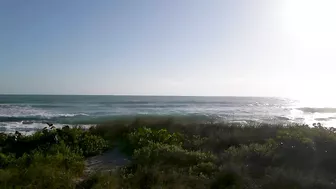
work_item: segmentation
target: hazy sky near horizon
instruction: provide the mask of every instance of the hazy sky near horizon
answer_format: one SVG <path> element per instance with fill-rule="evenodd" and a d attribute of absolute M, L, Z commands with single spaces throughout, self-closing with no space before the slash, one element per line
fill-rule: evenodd
<path fill-rule="evenodd" d="M 336 64 L 336 1 L 332 0 L 173 0 L 166 1 L 152 0 L 133 1 L 125 0 L 59 0 L 55 1 L 35 0 L 1 0 L 0 5 L 0 93 L 31 94 L 120 94 L 143 95 L 191 95 L 283 96 L 290 97 L 325 96 L 329 97 L 336 96 L 334 87 Z"/>

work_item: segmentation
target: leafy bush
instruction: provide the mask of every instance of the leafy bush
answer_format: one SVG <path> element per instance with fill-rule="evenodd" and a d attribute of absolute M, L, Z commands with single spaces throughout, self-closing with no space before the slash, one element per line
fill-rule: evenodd
<path fill-rule="evenodd" d="M 5 155 L 7 154 L 0 153 L 0 168 L 4 168 L 6 167 L 10 164 L 15 160 L 15 157 L 11 154 Z"/>
<path fill-rule="evenodd" d="M 86 134 L 81 137 L 79 141 L 79 148 L 82 150 L 85 157 L 96 155 L 101 153 L 105 151 L 108 147 L 108 143 L 104 139 L 99 136 L 92 135 Z"/>
<path fill-rule="evenodd" d="M 1 188 L 11 187 L 13 186 L 23 188 L 67 188 L 73 185 L 73 178 L 82 174 L 84 167 L 83 157 L 75 154 L 60 154 L 62 153 L 55 154 L 51 154 L 45 155 L 44 152 L 37 151 L 31 154 L 25 154 L 21 157 L 10 163 L 5 169 L 1 170 L 0 175 L 1 178 L 0 183 Z"/>
<path fill-rule="evenodd" d="M 290 168 L 297 168 L 301 170 L 310 170 L 314 168 L 316 160 L 316 146 L 314 141 L 309 137 L 309 133 L 306 132 L 306 128 L 300 128 L 297 127 L 293 128 L 288 128 L 283 130 L 279 130 L 276 140 L 279 144 L 278 149 L 277 147 L 274 159 L 275 163 L 279 166 L 284 166 Z"/>
<path fill-rule="evenodd" d="M 262 185 L 262 188 L 267 189 L 281 189 L 285 188 L 306 189 L 331 189 L 336 187 L 332 182 L 328 182 L 327 180 L 319 178 L 313 173 L 305 173 L 305 174 L 299 171 L 290 169 L 288 170 L 280 168 L 269 168 L 267 172 L 267 176 Z"/>
<path fill-rule="evenodd" d="M 149 128 L 143 127 L 145 128 L 140 128 L 134 132 L 130 133 L 128 136 L 129 140 L 131 144 L 134 148 L 135 149 L 141 148 L 153 143 L 157 143 L 173 145 L 181 146 L 182 142 L 182 137 L 180 134 L 176 133 L 169 133 L 166 129 L 154 130 Z"/>
<path fill-rule="evenodd" d="M 73 128 L 65 127 L 61 129 L 46 128 L 31 135 L 21 135 L 18 131 L 15 134 L 1 135 L 0 140 L 1 151 L 0 156 L 0 185 L 1 188 L 10 188 L 14 187 L 23 188 L 72 188 L 75 186 L 74 179 L 82 175 L 84 170 L 84 157 L 99 154 L 108 148 L 108 144 L 102 137 L 94 135 L 80 128 Z"/>
<path fill-rule="evenodd" d="M 138 163 L 143 165 L 157 163 L 161 164 L 163 166 L 168 166 L 177 165 L 181 167 L 188 167 L 192 165 L 196 165 L 200 163 L 214 162 L 217 159 L 212 154 L 194 151 L 189 151 L 185 150 L 179 146 L 171 145 L 156 143 L 152 143 L 140 149 L 135 150 L 134 155 L 134 160 Z"/>
<path fill-rule="evenodd" d="M 120 188 L 119 184 L 120 180 L 119 176 L 117 174 L 109 173 L 97 173 L 95 174 L 90 176 L 89 178 L 78 184 L 76 188 L 85 189 L 115 189 Z"/>
<path fill-rule="evenodd" d="M 149 120 L 140 119 L 109 123 L 88 129 L 64 127 L 60 129 L 47 128 L 28 136 L 18 134 L 0 134 L 0 188 L 64 188 L 189 188 L 270 189 L 284 188 L 309 189 L 336 188 L 334 183 L 336 178 L 336 128 L 325 128 L 320 125 L 309 127 L 305 125 L 272 125 L 251 123 L 246 125 L 240 125 L 228 123 L 190 122 L 171 119 L 163 120 L 157 118 Z M 86 157 L 92 156 L 114 147 L 122 148 L 132 159 L 131 163 L 119 169 L 112 168 L 115 172 L 104 172 L 91 175 L 84 173 L 84 161 Z M 78 177 L 85 178 L 83 182 L 77 183 Z"/>

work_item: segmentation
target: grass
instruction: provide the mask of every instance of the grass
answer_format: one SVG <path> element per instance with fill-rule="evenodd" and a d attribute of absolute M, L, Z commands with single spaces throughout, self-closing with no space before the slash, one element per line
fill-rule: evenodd
<path fill-rule="evenodd" d="M 95 188 L 137 188 L 141 189 L 158 188 L 194 188 L 253 189 L 322 189 L 336 188 L 336 136 L 335 129 L 322 127 L 319 123 L 313 127 L 295 124 L 286 126 L 252 123 L 245 125 L 226 123 L 211 123 L 196 121 L 184 121 L 171 119 L 147 118 L 130 120 L 119 120 L 99 125 L 88 130 L 65 127 L 61 129 L 50 128 L 39 131 L 29 136 L 24 136 L 19 133 L 13 134 L 0 134 L 0 188 L 76 188 L 80 189 Z M 85 158 L 99 154 L 116 147 L 122 152 L 130 157 L 131 163 L 113 172 L 103 172 L 90 175 L 81 182 L 75 181 L 84 175 L 84 164 Z"/>

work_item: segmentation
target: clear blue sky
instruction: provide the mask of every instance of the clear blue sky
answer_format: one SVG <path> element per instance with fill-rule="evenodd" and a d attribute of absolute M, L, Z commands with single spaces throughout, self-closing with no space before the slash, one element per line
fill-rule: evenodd
<path fill-rule="evenodd" d="M 332 0 L 273 0 L 171 0 L 167 1 L 151 0 L 136 1 L 122 0 L 58 0 L 54 1 L 38 0 L 1 0 L 0 5 L 0 93 L 21 94 L 110 94 L 153 95 L 214 95 L 265 96 L 293 96 L 316 95 L 318 90 L 332 94 L 336 94 L 331 87 L 336 79 L 334 72 L 336 68 L 335 33 L 336 3 Z"/>

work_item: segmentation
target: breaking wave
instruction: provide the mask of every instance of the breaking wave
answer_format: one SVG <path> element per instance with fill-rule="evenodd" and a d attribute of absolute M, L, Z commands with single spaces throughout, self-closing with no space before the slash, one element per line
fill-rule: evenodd
<path fill-rule="evenodd" d="M 298 110 L 300 110 L 304 112 L 305 113 L 336 113 L 336 108 L 319 108 L 305 107 L 301 107 L 303 108 L 298 108 Z"/>

